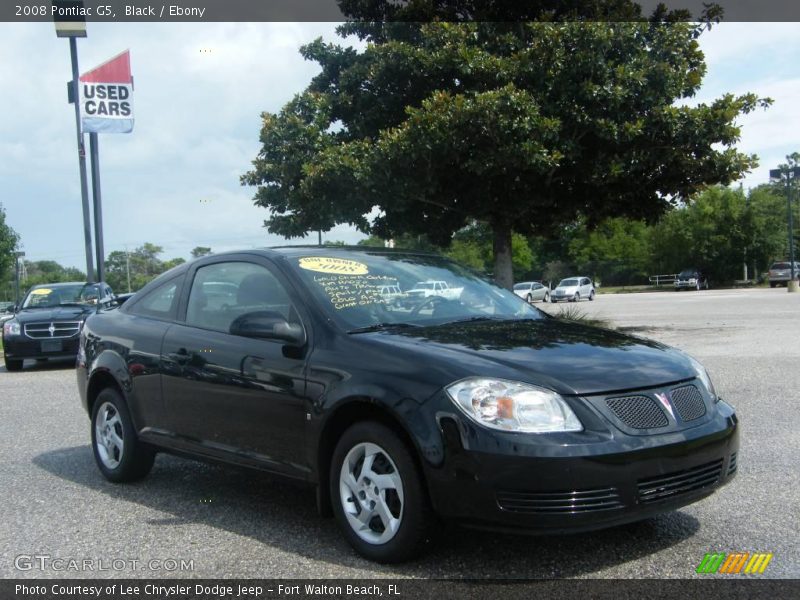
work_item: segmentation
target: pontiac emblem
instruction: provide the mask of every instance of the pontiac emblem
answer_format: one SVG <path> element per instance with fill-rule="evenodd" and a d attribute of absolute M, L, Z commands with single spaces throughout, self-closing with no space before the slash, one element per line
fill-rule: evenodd
<path fill-rule="evenodd" d="M 668 412 L 672 416 L 673 420 L 677 420 L 676 418 L 667 393 L 656 393 L 655 396 Z"/>
<path fill-rule="evenodd" d="M 52 323 L 50 323 L 48 330 L 52 338 L 54 336 L 55 328 L 54 324 Z"/>

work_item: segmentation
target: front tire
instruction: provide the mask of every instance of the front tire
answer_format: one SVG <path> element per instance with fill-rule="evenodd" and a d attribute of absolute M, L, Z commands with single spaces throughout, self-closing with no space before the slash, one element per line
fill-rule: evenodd
<path fill-rule="evenodd" d="M 110 481 L 118 483 L 139 480 L 148 474 L 153 465 L 155 453 L 139 441 L 125 402 L 119 392 L 112 388 L 106 388 L 100 392 L 94 403 L 91 422 L 91 433 L 93 453 L 98 467 L 103 475 Z"/>
<path fill-rule="evenodd" d="M 390 428 L 375 422 L 366 421 L 352 425 L 340 438 L 333 455 L 330 474 L 330 494 L 334 515 L 345 537 L 357 552 L 367 559 L 384 563 L 397 563 L 408 559 L 418 553 L 424 541 L 431 520 L 428 500 L 421 476 L 409 450 L 400 438 Z"/>
<path fill-rule="evenodd" d="M 526 299 L 527 303 L 532 304 L 533 302 L 533 300 L 531 294 L 528 294 Z"/>
<path fill-rule="evenodd" d="M 6 365 L 6 370 L 10 372 L 14 372 L 21 371 L 23 367 L 23 360 L 17 359 L 9 359 L 4 356 L 5 367 Z"/>
<path fill-rule="evenodd" d="M 575 302 L 580 302 L 580 293 L 577 293 L 577 291 L 572 301 Z"/>
<path fill-rule="evenodd" d="M 594 302 L 595 294 L 594 290 L 592 290 L 589 295 L 589 300 Z"/>

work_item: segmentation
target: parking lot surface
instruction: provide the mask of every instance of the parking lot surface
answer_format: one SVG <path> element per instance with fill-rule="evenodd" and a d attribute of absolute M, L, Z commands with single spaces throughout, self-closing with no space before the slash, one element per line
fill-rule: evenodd
<path fill-rule="evenodd" d="M 647 521 L 603 531 L 570 536 L 520 537 L 446 528 L 423 556 L 407 564 L 390 566 L 372 564 L 356 556 L 337 531 L 334 520 L 317 517 L 313 490 L 259 474 L 160 455 L 150 476 L 137 484 L 114 485 L 103 479 L 94 464 L 89 443 L 89 420 L 80 406 L 72 364 L 28 363 L 22 373 L 8 373 L 0 366 L 0 456 L 0 489 L 4 490 L 0 516 L 1 577 L 270 577 L 369 578 L 373 577 L 474 578 L 690 578 L 706 552 L 771 552 L 774 556 L 763 577 L 800 578 L 800 433 L 797 400 L 800 389 L 800 294 L 787 294 L 785 288 L 605 295 L 577 304 L 579 310 L 635 335 L 656 339 L 689 352 L 706 365 L 720 395 L 736 407 L 742 427 L 737 479 L 698 504 Z M 573 304 L 536 305 L 553 314 L 577 306 Z M 81 561 L 81 570 L 70 570 L 69 560 Z M 25 558 L 34 555 L 50 556 L 47 560 Z M 52 559 L 64 559 L 56 570 Z"/>

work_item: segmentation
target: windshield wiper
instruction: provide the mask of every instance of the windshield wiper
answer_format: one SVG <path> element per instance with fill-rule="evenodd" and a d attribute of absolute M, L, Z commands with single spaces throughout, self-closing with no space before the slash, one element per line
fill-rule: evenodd
<path fill-rule="evenodd" d="M 485 316 L 473 316 L 461 319 L 454 320 L 446 322 L 445 324 L 463 323 L 471 322 L 492 321 L 499 321 L 510 320 L 506 317 L 489 316 L 483 315 Z"/>
<path fill-rule="evenodd" d="M 396 328 L 415 328 L 420 326 L 412 324 L 399 322 L 397 323 L 384 322 L 356 328 L 347 331 L 348 334 L 354 334 L 371 332 L 391 329 Z"/>

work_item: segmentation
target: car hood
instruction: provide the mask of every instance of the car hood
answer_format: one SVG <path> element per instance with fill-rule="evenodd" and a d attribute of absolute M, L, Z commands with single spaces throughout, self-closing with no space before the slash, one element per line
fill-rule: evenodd
<path fill-rule="evenodd" d="M 558 291 L 573 292 L 578 290 L 580 286 L 559 286 L 555 288 L 557 292 Z"/>
<path fill-rule="evenodd" d="M 551 388 L 563 394 L 587 395 L 659 386 L 693 378 L 695 373 L 690 361 L 685 354 L 662 344 L 604 329 L 547 318 L 538 320 L 495 321 L 455 323 L 431 327 L 385 331 L 367 334 L 372 341 L 395 350 L 405 348 L 414 352 L 419 359 L 457 378 L 475 375 L 517 379 Z"/>
<path fill-rule="evenodd" d="M 47 308 L 25 309 L 16 313 L 15 318 L 18 322 L 23 323 L 62 321 L 74 321 L 83 319 L 94 310 L 94 307 L 87 306 L 83 307 L 77 306 L 59 306 L 61 307 Z"/>

